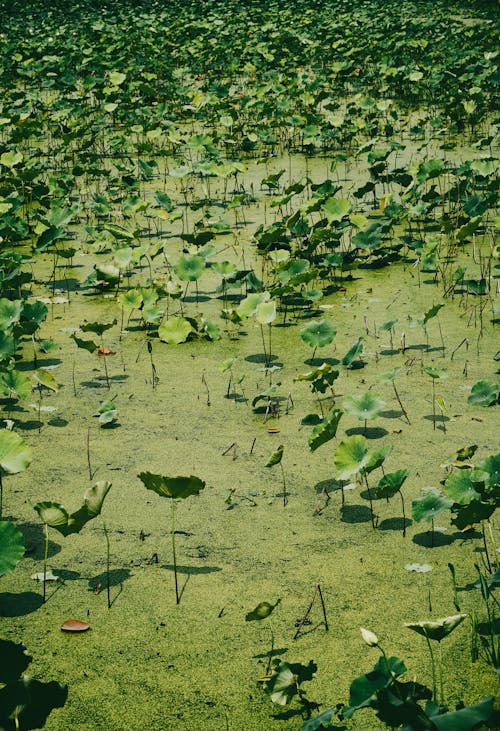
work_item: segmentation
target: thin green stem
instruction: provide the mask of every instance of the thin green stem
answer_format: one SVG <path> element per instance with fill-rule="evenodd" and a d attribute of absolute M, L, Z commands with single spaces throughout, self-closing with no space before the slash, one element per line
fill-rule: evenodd
<path fill-rule="evenodd" d="M 431 661 L 431 666 L 433 682 L 433 698 L 437 701 L 437 693 L 436 672 L 435 659 L 430 640 L 427 634 L 425 634 L 426 639 L 430 655 Z"/>
<path fill-rule="evenodd" d="M 172 547 L 173 560 L 174 572 L 175 588 L 176 598 L 176 604 L 180 604 L 180 599 L 178 587 L 177 566 L 176 558 L 175 535 L 175 508 L 174 501 L 172 498 L 171 503 L 171 525 Z"/>
<path fill-rule="evenodd" d="M 107 552 L 106 557 L 106 567 L 107 589 L 107 601 L 108 609 L 112 608 L 111 607 L 110 590 L 110 545 L 109 536 L 106 525 L 104 519 L 102 519 L 104 533 L 106 541 Z"/>

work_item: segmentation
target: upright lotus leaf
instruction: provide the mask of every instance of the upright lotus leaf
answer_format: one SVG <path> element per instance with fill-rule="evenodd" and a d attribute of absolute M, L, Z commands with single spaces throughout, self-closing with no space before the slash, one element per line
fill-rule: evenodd
<path fill-rule="evenodd" d="M 363 349 L 364 336 L 360 336 L 358 339 L 351 347 L 341 360 L 342 364 L 349 368 L 351 368 L 358 359 L 362 353 Z"/>
<path fill-rule="evenodd" d="M 85 340 L 76 336 L 77 335 L 73 334 L 69 337 L 74 340 L 78 348 L 86 350 L 92 354 L 97 350 L 98 346 L 94 341 L 90 340 Z"/>
<path fill-rule="evenodd" d="M 473 500 L 479 500 L 481 496 L 476 490 L 471 479 L 471 474 L 472 470 L 467 469 L 452 472 L 446 480 L 444 488 L 446 495 L 459 505 L 467 505 Z"/>
<path fill-rule="evenodd" d="M 260 325 L 269 325 L 275 320 L 276 316 L 276 304 L 275 300 L 270 300 L 265 302 L 260 302 L 257 306 L 255 314 L 256 320 Z"/>
<path fill-rule="evenodd" d="M 205 260 L 202 256 L 196 255 L 190 256 L 181 256 L 174 266 L 174 271 L 178 278 L 182 281 L 190 282 L 198 280 L 204 272 L 206 265 Z"/>
<path fill-rule="evenodd" d="M 143 297 L 141 291 L 137 289 L 132 289 L 121 293 L 117 298 L 117 300 L 124 309 L 130 310 L 139 309 L 143 302 Z"/>
<path fill-rule="evenodd" d="M 471 500 L 470 502 L 457 508 L 455 505 L 453 508 L 454 516 L 451 521 L 452 524 L 462 531 L 475 524 L 488 519 L 492 516 L 496 509 L 496 504 L 479 500 Z"/>
<path fill-rule="evenodd" d="M 476 466 L 471 473 L 471 478 L 473 482 L 484 483 L 484 486 L 487 492 L 491 492 L 496 488 L 500 487 L 500 453 L 498 453 L 488 457 Z"/>
<path fill-rule="evenodd" d="M 20 320 L 23 302 L 21 300 L 12 300 L 4 298 L 0 298 L 0 331 L 7 331 L 11 330 L 12 326 Z"/>
<path fill-rule="evenodd" d="M 360 435 L 354 435 L 348 437 L 339 444 L 334 454 L 334 463 L 338 471 L 338 480 L 344 480 L 351 476 L 360 472 L 367 463 L 369 458 L 369 453 L 367 447 L 367 441 L 365 437 Z"/>
<path fill-rule="evenodd" d="M 278 598 L 275 604 L 271 604 L 265 601 L 258 604 L 255 609 L 247 613 L 245 617 L 245 621 L 259 621 L 264 619 L 271 615 L 274 610 L 279 604 L 281 602 L 281 598 Z"/>
<path fill-rule="evenodd" d="M 75 533 L 79 533 L 85 524 L 100 514 L 104 500 L 111 486 L 110 482 L 102 480 L 86 490 L 84 494 L 83 504 L 78 510 L 71 514 L 68 513 L 64 506 L 59 503 L 48 501 L 37 502 L 33 507 L 44 524 L 58 530 L 64 537 Z"/>
<path fill-rule="evenodd" d="M 56 393 L 59 389 L 59 385 L 49 369 L 40 368 L 33 372 L 33 378 L 37 386 L 42 386 Z"/>
<path fill-rule="evenodd" d="M 3 494 L 3 483 L 2 478 L 3 474 L 16 474 L 25 470 L 29 467 L 32 457 L 32 453 L 30 447 L 25 443 L 23 439 L 14 432 L 7 429 L 0 429 L 0 519 L 2 516 Z"/>
<path fill-rule="evenodd" d="M 229 278 L 236 274 L 237 270 L 236 265 L 231 262 L 227 261 L 220 262 L 214 262 L 211 268 L 224 280 Z"/>
<path fill-rule="evenodd" d="M 451 633 L 467 616 L 467 614 L 457 614 L 434 621 L 422 621 L 414 623 L 405 623 L 404 626 L 432 640 L 439 642 Z"/>
<path fill-rule="evenodd" d="M 417 522 L 423 521 L 430 522 L 442 512 L 451 508 L 454 501 L 443 496 L 438 488 L 432 487 L 428 487 L 423 490 L 423 494 L 418 498 L 412 501 L 412 517 Z"/>
<path fill-rule="evenodd" d="M 311 347 L 315 349 L 319 347 L 324 347 L 333 342 L 337 331 L 335 324 L 330 319 L 323 319 L 318 321 L 311 321 L 302 326 L 300 333 L 301 339 Z"/>
<path fill-rule="evenodd" d="M 33 505 L 34 510 L 38 513 L 41 520 L 44 524 L 56 529 L 64 535 L 66 535 L 70 517 L 64 506 L 59 503 L 48 501 L 42 501 Z"/>
<path fill-rule="evenodd" d="M 339 371 L 334 369 L 329 363 L 324 362 L 322 365 L 315 369 L 304 374 L 300 374 L 296 379 L 298 381 L 307 381 L 311 383 L 311 388 L 313 393 L 325 393 L 328 387 L 332 387 L 333 383 L 339 375 Z"/>
<path fill-rule="evenodd" d="M 321 209 L 326 216 L 329 222 L 340 222 L 343 218 L 349 214 L 352 209 L 351 205 L 347 199 L 338 199 L 334 197 L 329 197 L 321 207 Z"/>
<path fill-rule="evenodd" d="M 497 383 L 490 381 L 483 380 L 475 383 L 472 387 L 471 392 L 468 398 L 468 402 L 476 406 L 487 407 L 491 406 L 499 402 L 500 398 L 499 388 Z"/>
<path fill-rule="evenodd" d="M 369 392 L 358 396 L 348 396 L 343 402 L 343 406 L 346 412 L 354 416 L 359 420 L 372 420 L 376 418 L 387 404 L 381 398 Z"/>
<path fill-rule="evenodd" d="M 148 490 L 151 490 L 160 496 L 171 499 L 171 533 L 175 588 L 176 600 L 176 604 L 180 604 L 180 597 L 178 585 L 176 552 L 175 537 L 175 513 L 174 508 L 176 499 L 184 499 L 197 494 L 205 487 L 205 482 L 199 478 L 194 476 L 184 477 L 185 476 L 173 477 L 165 476 L 148 472 L 142 472 L 138 476 Z"/>
<path fill-rule="evenodd" d="M 158 337 L 164 342 L 168 344 L 180 344 L 185 342 L 190 334 L 193 330 L 191 323 L 184 317 L 179 316 L 177 317 L 172 317 L 160 325 L 158 329 Z"/>
<path fill-rule="evenodd" d="M 210 319 L 206 318 L 201 318 L 201 322 L 203 331 L 211 341 L 219 341 L 222 337 L 222 333 L 221 329 L 217 323 Z"/>
<path fill-rule="evenodd" d="M 32 382 L 22 371 L 13 370 L 0 374 L 0 388 L 2 388 L 4 395 L 10 398 L 15 398 L 21 400 L 27 397 L 32 392 Z"/>
<path fill-rule="evenodd" d="M 387 457 L 391 454 L 392 450 L 392 445 L 386 445 L 369 451 L 368 459 L 365 465 L 362 470 L 362 474 L 368 474 L 378 468 L 381 467 Z"/>
<path fill-rule="evenodd" d="M 340 409 L 334 407 L 329 414 L 319 423 L 315 425 L 310 436 L 308 441 L 309 447 L 312 452 L 335 437 L 339 422 L 344 412 Z"/>
<path fill-rule="evenodd" d="M 355 712 L 362 708 L 369 707 L 378 692 L 388 687 L 394 682 L 396 678 L 402 675 L 406 672 L 406 668 L 403 662 L 399 659 L 395 657 L 389 657 L 381 656 L 372 671 L 355 679 L 350 686 L 350 690 L 349 705 L 343 708 L 341 712 L 342 719 L 347 719 L 352 718 Z"/>
<path fill-rule="evenodd" d="M 110 329 L 117 324 L 117 320 L 115 318 L 113 321 L 100 323 L 101 322 L 86 322 L 81 325 L 80 328 L 83 332 L 91 332 L 98 335 L 98 336 L 102 337 L 103 333 Z"/>
<path fill-rule="evenodd" d="M 14 569 L 18 562 L 23 558 L 25 550 L 23 533 L 13 524 L 2 520 L 0 523 L 0 576 Z M 0 670 L 0 682 L 7 682 L 2 680 Z"/>
<path fill-rule="evenodd" d="M 252 293 L 243 299 L 241 301 L 237 309 L 237 313 L 240 318 L 249 318 L 255 314 L 259 305 L 260 304 L 269 300 L 270 296 L 269 292 L 261 292 L 257 293 Z"/>
<path fill-rule="evenodd" d="M 270 678 L 266 683 L 265 688 L 266 692 L 270 695 L 271 701 L 282 706 L 287 705 L 297 694 L 302 699 L 303 693 L 300 687 L 303 682 L 310 681 L 315 677 L 317 666 L 312 660 L 306 665 L 299 663 L 289 663 L 278 658 L 275 662 L 275 666 Z"/>
<path fill-rule="evenodd" d="M 427 374 L 434 380 L 444 380 L 448 374 L 444 370 L 431 367 L 423 367 L 423 371 Z"/>
<path fill-rule="evenodd" d="M 429 320 L 435 317 L 439 313 L 440 309 L 444 307 L 444 306 L 445 305 L 442 303 L 435 305 L 428 310 L 423 316 L 422 325 L 425 326 Z"/>
<path fill-rule="evenodd" d="M 394 472 L 385 474 L 380 480 L 376 489 L 379 497 L 387 498 L 388 499 L 395 495 L 401 488 L 408 476 L 408 470 L 402 469 Z"/>

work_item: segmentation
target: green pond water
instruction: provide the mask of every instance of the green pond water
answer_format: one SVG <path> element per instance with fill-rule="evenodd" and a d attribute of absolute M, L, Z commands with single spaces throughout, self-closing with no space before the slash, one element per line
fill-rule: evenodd
<path fill-rule="evenodd" d="M 360 625 L 375 631 L 387 652 L 405 659 L 409 679 L 432 684 L 425 639 L 404 628 L 403 623 L 456 614 L 448 562 L 456 566 L 460 610 L 484 620 L 474 566 L 484 554 L 480 530 L 457 533 L 446 512 L 437 518 L 433 537 L 428 523 L 409 523 L 404 538 L 400 498 L 374 501 L 379 528 L 372 528 L 366 487 L 347 485 L 344 506 L 335 474 L 333 451 L 346 435 L 364 433 L 364 424 L 345 413 L 335 439 L 311 454 L 307 443 L 310 427 L 299 427 L 302 417 L 319 409 L 307 383 L 295 380 L 311 368 L 312 349 L 300 340 L 300 326 L 312 318 L 304 309 L 279 314 L 272 326 L 272 373 L 266 371 L 260 328 L 251 319 L 237 327 L 218 320 L 223 300 L 214 292 L 221 280 L 208 267 L 195 289 L 191 285 L 183 302 L 170 301 L 170 312 L 214 317 L 227 330 L 220 341 L 195 340 L 174 347 L 152 338 L 152 357 L 158 379 L 153 389 L 151 359 L 137 311 L 122 322 L 114 288 L 103 293 L 77 286 L 107 254 L 96 254 L 78 227 L 74 227 L 82 247 L 68 268 L 59 260 L 52 283 L 53 257 L 42 254 L 34 263 L 33 296 L 57 296 L 66 301 L 52 305 L 39 334 L 59 346 L 47 356 L 37 350 L 37 367 L 49 367 L 60 386 L 59 393 L 34 394 L 16 406 L 4 402 L 5 414 L 33 448 L 33 464 L 25 473 L 4 478 L 4 517 L 15 518 L 26 536 L 27 555 L 14 572 L 2 578 L 0 597 L 3 637 L 24 643 L 32 656 L 31 675 L 69 684 L 68 702 L 48 718 L 48 731 L 103 729 L 122 731 L 181 729 L 187 731 L 298 729 L 302 724 L 299 704 L 273 705 L 258 681 L 265 673 L 270 645 L 269 622 L 245 622 L 245 615 L 261 601 L 282 601 L 271 617 L 275 655 L 292 662 L 317 662 L 316 678 L 304 686 L 308 697 L 323 708 L 348 700 L 351 680 L 374 666 L 378 653 L 362 643 Z M 334 343 L 317 351 L 313 365 L 338 362 L 360 335 L 364 335 L 362 368 L 341 370 L 334 389 L 337 407 L 349 395 L 372 391 L 387 402 L 381 415 L 366 427 L 370 447 L 393 446 L 384 469 L 410 471 L 403 489 L 409 518 L 412 500 L 447 476 L 442 464 L 461 447 L 477 443 L 479 459 L 498 451 L 498 409 L 474 407 L 467 400 L 472 384 L 481 379 L 494 380 L 497 371 L 493 305 L 499 266 L 494 263 L 490 295 L 477 298 L 460 288 L 444 300 L 441 281 L 408 262 L 381 269 L 358 268 L 342 278 L 341 289 L 321 300 L 322 313 L 338 327 Z M 47 585 L 48 601 L 41 606 L 41 586 L 29 577 L 43 568 L 44 532 L 30 503 L 52 499 L 75 511 L 89 485 L 89 461 L 93 479 L 113 482 L 103 510 L 111 542 L 111 610 L 106 607 L 106 545 L 100 518 L 66 539 L 50 529 L 49 566 L 63 581 Z M 293 157 L 264 164 L 249 162 L 244 178 L 247 191 L 252 182 L 259 201 L 245 210 L 245 224 L 214 240 L 218 260 L 226 258 L 241 267 L 257 265 L 252 235 L 260 223 L 274 221 L 273 197 L 258 187 L 264 174 L 285 168 L 292 181 L 308 173 L 315 182 L 324 180 L 331 160 Z M 471 628 L 467 621 L 443 642 L 444 684 L 448 703 L 475 702 L 497 689 L 497 679 L 490 665 L 470 662 Z M 137 476 L 142 471 L 172 475 L 197 475 L 207 483 L 201 494 L 176 504 L 176 539 L 181 601 L 175 602 L 168 501 L 146 490 Z M 104 344 L 116 353 L 106 359 L 110 383 L 108 390 L 102 357 L 77 349 L 67 330 L 87 322 L 114 320 L 119 322 L 104 335 Z M 153 276 L 167 276 L 181 249 L 179 222 L 167 232 L 166 255 L 153 260 Z M 475 244 L 462 247 L 457 260 L 478 274 L 491 242 L 478 238 Z M 251 408 L 252 399 L 270 384 L 281 383 L 275 413 Z M 444 368 L 449 376 L 435 385 L 447 412 L 433 417 L 431 380 L 422 367 Z M 297 639 L 293 636 L 319 582 L 325 602 L 329 631 L 325 631 L 318 600 Z M 102 401 L 112 399 L 119 411 L 115 428 L 101 428 L 95 415 Z M 398 392 L 412 424 L 406 421 L 390 385 L 378 384 L 377 375 L 399 366 Z M 284 446 L 282 463 L 289 501 L 283 506 L 281 469 L 264 467 L 279 444 Z M 382 728 L 371 713 L 361 711 L 347 727 L 361 731 Z M 59 629 L 64 619 L 88 620 L 91 631 L 70 636 Z M 140 265 L 121 286 L 143 286 L 152 272 Z M 446 304 L 425 329 L 411 324 L 437 303 Z M 361 172 L 341 166 L 338 174 L 347 192 Z M 228 388 L 230 373 L 220 366 L 227 358 L 237 358 L 232 371 L 244 381 Z M 429 564 L 431 572 L 408 572 L 406 564 Z M 377 332 L 382 323 L 397 319 L 393 334 Z M 487 537 L 491 553 L 500 543 L 497 528 Z M 30 344 L 25 345 L 26 368 L 32 368 Z M 321 403 L 326 413 L 334 402 L 325 394 Z M 162 188 L 161 177 L 144 192 Z M 180 196 L 170 179 L 166 192 Z"/>

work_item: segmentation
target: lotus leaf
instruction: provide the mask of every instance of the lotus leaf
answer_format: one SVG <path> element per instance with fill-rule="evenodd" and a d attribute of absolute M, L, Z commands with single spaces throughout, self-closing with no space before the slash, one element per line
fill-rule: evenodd
<path fill-rule="evenodd" d="M 180 344 L 185 342 L 193 329 L 191 323 L 186 318 L 178 316 L 180 317 L 173 317 L 160 325 L 158 329 L 158 335 L 160 339 L 168 344 Z"/>
<path fill-rule="evenodd" d="M 4 520 L 0 520 L 0 576 L 14 569 L 18 562 L 23 558 L 25 549 L 23 533 L 13 524 Z"/>

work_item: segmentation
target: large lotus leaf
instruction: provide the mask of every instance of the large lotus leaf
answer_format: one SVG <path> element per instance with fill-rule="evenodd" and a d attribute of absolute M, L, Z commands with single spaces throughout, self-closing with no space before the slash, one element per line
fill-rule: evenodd
<path fill-rule="evenodd" d="M 360 435 L 354 435 L 347 438 L 340 443 L 335 451 L 334 458 L 334 462 L 338 472 L 338 479 L 343 480 L 352 475 L 360 472 L 367 463 L 369 458 L 369 454 L 367 448 L 367 442 L 366 438 Z"/>
<path fill-rule="evenodd" d="M 16 370 L 12 370 L 1 374 L 1 386 L 4 394 L 10 398 L 24 399 L 32 392 L 32 382 L 24 373 Z"/>
<path fill-rule="evenodd" d="M 62 504 L 50 501 L 42 501 L 33 505 L 34 510 L 38 513 L 42 522 L 58 530 L 65 536 L 69 521 L 69 514 Z"/>
<path fill-rule="evenodd" d="M 175 275 L 182 281 L 197 281 L 203 273 L 206 265 L 205 260 L 202 256 L 196 255 L 190 256 L 181 256 L 174 266 Z"/>
<path fill-rule="evenodd" d="M 0 429 L 0 466 L 3 471 L 9 474 L 15 474 L 26 470 L 30 464 L 32 459 L 32 455 L 31 448 L 25 443 L 23 439 L 14 432 L 6 429 Z"/>
<path fill-rule="evenodd" d="M 429 159 L 419 164 L 418 168 L 417 179 L 420 184 L 432 178 L 439 176 L 444 170 L 444 164 L 443 160 L 437 159 Z"/>
<path fill-rule="evenodd" d="M 178 317 L 172 317 L 168 320 L 160 325 L 158 329 L 158 335 L 160 339 L 168 344 L 180 344 L 185 342 L 193 329 L 191 323 L 185 318 L 180 316 Z"/>
<path fill-rule="evenodd" d="M 242 299 L 237 309 L 237 313 L 240 318 L 247 318 L 252 316 L 256 313 L 258 305 L 264 302 L 267 302 L 270 298 L 269 292 L 262 292 L 258 293 L 253 293 Z"/>
<path fill-rule="evenodd" d="M 385 474 L 378 483 L 376 490 L 377 497 L 390 498 L 398 492 L 409 475 L 408 470 L 402 469 L 394 472 Z"/>
<path fill-rule="evenodd" d="M 13 324 L 19 321 L 21 315 L 22 305 L 23 304 L 22 300 L 11 300 L 4 298 L 0 298 L 0 331 L 6 331 L 10 330 Z"/>
<path fill-rule="evenodd" d="M 336 434 L 339 422 L 343 414 L 342 410 L 334 407 L 324 420 L 314 426 L 308 442 L 310 450 L 314 451 L 322 445 L 334 438 Z"/>
<path fill-rule="evenodd" d="M 140 308 L 143 302 L 143 297 L 141 292 L 137 289 L 132 289 L 127 291 L 120 294 L 117 299 L 121 306 L 127 309 L 131 310 Z"/>
<path fill-rule="evenodd" d="M 83 332 L 91 332 L 98 335 L 98 336 L 102 336 L 104 332 L 110 329 L 117 324 L 117 320 L 115 318 L 113 321 L 100 323 L 101 322 L 87 322 L 81 325 L 80 328 Z"/>
<path fill-rule="evenodd" d="M 493 712 L 493 708 L 494 696 L 489 696 L 479 703 L 438 715 L 431 715 L 430 718 L 435 727 L 436 731 L 472 731 L 478 728 L 482 722 L 489 720 Z"/>
<path fill-rule="evenodd" d="M 265 687 L 266 691 L 270 694 L 272 703 L 273 702 L 283 706 L 291 702 L 294 696 L 298 694 L 298 688 L 303 682 L 313 680 L 318 666 L 311 660 L 306 666 L 300 663 L 289 663 L 285 661 L 278 660 L 270 678 Z"/>
<path fill-rule="evenodd" d="M 256 321 L 261 325 L 271 324 L 275 320 L 276 316 L 276 303 L 273 299 L 268 301 L 259 303 L 256 309 Z"/>
<path fill-rule="evenodd" d="M 8 360 L 12 356 L 13 356 L 17 348 L 17 341 L 11 336 L 0 330 L 0 360 Z"/>
<path fill-rule="evenodd" d="M 281 598 L 278 598 L 274 605 L 267 602 L 262 602 L 257 605 L 253 611 L 246 613 L 245 620 L 248 621 L 259 621 L 264 619 L 268 617 L 281 602 Z"/>
<path fill-rule="evenodd" d="M 33 372 L 33 378 L 36 384 L 44 387 L 55 392 L 59 391 L 59 385 L 49 369 L 40 368 Z"/>
<path fill-rule="evenodd" d="M 21 731 L 43 728 L 49 715 L 53 709 L 63 707 L 66 701 L 68 692 L 67 686 L 54 681 L 46 683 L 30 678 L 24 674 L 18 681 L 5 685 L 0 691 L 0 728 L 12 731 L 17 727 Z M 12 720 L 16 716 L 18 720 L 18 726 L 14 727 Z"/>
<path fill-rule="evenodd" d="M 283 452 L 284 450 L 284 446 L 280 445 L 277 449 L 271 456 L 265 466 L 270 467 L 274 466 L 282 461 Z"/>
<path fill-rule="evenodd" d="M 29 665 L 32 659 L 26 652 L 26 648 L 20 643 L 16 643 L 11 641 L 0 639 L 0 656 L 2 659 L 0 666 L 0 683 L 12 683 L 19 679 Z"/>
<path fill-rule="evenodd" d="M 363 474 L 368 474 L 378 468 L 381 467 L 387 457 L 392 451 L 392 445 L 388 445 L 372 450 L 371 449 L 368 455 L 368 459 L 362 471 Z"/>
<path fill-rule="evenodd" d="M 451 473 L 445 481 L 445 493 L 456 503 L 463 505 L 467 505 L 473 500 L 480 499 L 480 494 L 474 488 L 474 484 L 471 479 L 471 469 L 465 469 Z"/>
<path fill-rule="evenodd" d="M 343 406 L 346 412 L 354 416 L 360 420 L 373 420 L 378 416 L 385 406 L 386 402 L 376 395 L 369 392 L 358 396 L 348 396 L 343 402 Z"/>
<path fill-rule="evenodd" d="M 212 264 L 212 268 L 221 278 L 226 279 L 234 275 L 237 271 L 236 265 L 231 262 L 225 260 L 221 262 L 215 262 Z"/>
<path fill-rule="evenodd" d="M 404 626 L 428 638 L 439 642 L 445 637 L 449 635 L 467 616 L 466 614 L 457 614 L 434 621 L 422 621 L 414 623 L 405 623 Z"/>
<path fill-rule="evenodd" d="M 192 495 L 197 494 L 204 488 L 206 483 L 199 478 L 194 476 L 184 477 L 170 477 L 148 472 L 141 472 L 138 476 L 144 484 L 146 488 L 155 492 L 161 496 L 174 499 L 184 499 Z"/>
<path fill-rule="evenodd" d="M 386 658 L 381 657 L 372 671 L 355 679 L 350 686 L 350 692 L 349 705 L 342 710 L 342 718 L 351 718 L 358 709 L 369 706 L 376 693 L 392 684 L 395 678 L 403 674 L 406 670 L 404 663 L 399 659 L 395 657 Z"/>
<path fill-rule="evenodd" d="M 18 562 L 23 558 L 25 548 L 23 535 L 19 529 L 12 523 L 5 521 L 0 521 L 0 576 L 14 569 Z M 0 676 L 0 682 L 7 682 L 2 680 Z"/>
<path fill-rule="evenodd" d="M 439 489 L 433 487 L 429 487 L 424 489 L 422 496 L 412 501 L 412 517 L 417 522 L 424 521 L 429 522 L 442 512 L 449 509 L 453 505 L 453 500 L 443 497 Z"/>
<path fill-rule="evenodd" d="M 358 359 L 362 352 L 364 339 L 361 335 L 356 342 L 351 347 L 341 360 L 342 364 L 349 368 Z"/>
<path fill-rule="evenodd" d="M 331 320 L 325 319 L 317 321 L 312 321 L 305 324 L 300 331 L 301 339 L 311 347 L 315 348 L 320 347 L 324 347 L 332 342 L 336 334 L 337 330 L 335 325 Z"/>
<path fill-rule="evenodd" d="M 468 527 L 487 519 L 496 511 L 496 505 L 491 503 L 485 503 L 478 500 L 471 500 L 471 502 L 466 505 L 461 506 L 458 510 L 455 508 L 456 515 L 450 522 L 460 530 L 464 530 Z"/>
<path fill-rule="evenodd" d="M 472 387 L 471 392 L 468 398 L 468 402 L 474 405 L 485 407 L 491 406 L 498 402 L 499 398 L 499 388 L 497 383 L 490 381 L 483 380 L 475 383 Z"/>
<path fill-rule="evenodd" d="M 321 208 L 330 222 L 334 221 L 339 222 L 350 213 L 352 207 L 348 200 L 344 199 L 337 199 L 334 197 L 330 197 L 324 203 Z"/>
<path fill-rule="evenodd" d="M 473 469 L 471 476 L 472 482 L 483 482 L 487 490 L 489 491 L 500 486 L 500 453 L 493 455 L 491 455 Z"/>
<path fill-rule="evenodd" d="M 97 349 L 97 345 L 94 341 L 90 340 L 85 340 L 76 336 L 77 335 L 73 334 L 69 337 L 71 337 L 79 348 L 86 350 L 91 353 L 94 353 Z"/>

